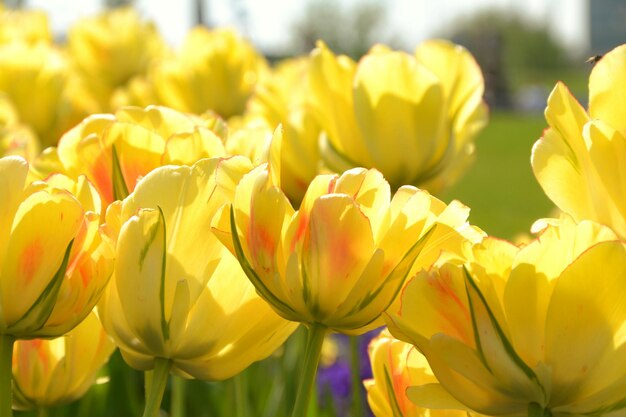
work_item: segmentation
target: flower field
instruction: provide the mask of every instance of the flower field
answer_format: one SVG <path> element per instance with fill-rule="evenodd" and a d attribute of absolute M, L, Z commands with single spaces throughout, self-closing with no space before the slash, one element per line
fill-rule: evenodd
<path fill-rule="evenodd" d="M 626 45 L 613 49 L 595 63 L 589 74 L 589 103 L 579 103 L 564 83 L 558 81 L 546 103 L 545 117 L 490 111 L 483 98 L 485 86 L 480 66 L 466 49 L 447 40 L 428 40 L 409 53 L 378 44 L 358 61 L 334 52 L 320 40 L 309 54 L 271 64 L 234 30 L 194 28 L 179 48 L 169 48 L 153 25 L 126 7 L 79 20 L 69 29 L 67 43 L 53 42 L 45 13 L 0 10 L 0 416 L 75 416 L 398 417 L 468 415 L 545 417 L 626 414 L 626 365 L 623 336 L 626 325 L 626 211 L 624 207 L 626 136 L 622 106 Z"/>

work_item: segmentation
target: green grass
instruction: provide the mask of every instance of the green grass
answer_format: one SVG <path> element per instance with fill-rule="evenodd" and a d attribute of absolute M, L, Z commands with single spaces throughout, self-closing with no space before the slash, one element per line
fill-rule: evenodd
<path fill-rule="evenodd" d="M 542 115 L 523 115 L 512 113 L 496 113 L 491 116 L 490 122 L 476 142 L 477 157 L 475 163 L 461 180 L 452 188 L 443 194 L 444 201 L 459 200 L 471 208 L 470 222 L 480 227 L 489 234 L 509 239 L 520 233 L 527 233 L 531 225 L 536 219 L 547 216 L 554 207 L 545 195 L 533 175 L 530 163 L 532 145 L 541 135 L 543 130 L 547 125 Z"/>

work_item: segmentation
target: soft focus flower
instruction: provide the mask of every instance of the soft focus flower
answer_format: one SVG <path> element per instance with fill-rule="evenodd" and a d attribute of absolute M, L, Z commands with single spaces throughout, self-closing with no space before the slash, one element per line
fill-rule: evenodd
<path fill-rule="evenodd" d="M 28 164 L 20 157 L 5 157 L 0 160 L 0 299 L 0 333 L 11 335 L 16 338 L 57 337 L 72 329 L 93 309 L 112 272 L 112 250 L 101 238 L 99 227 L 100 201 L 95 189 L 82 177 L 75 181 L 61 175 L 54 175 L 44 182 L 27 183 Z"/>
<path fill-rule="evenodd" d="M 143 21 L 133 8 L 127 7 L 107 11 L 95 16 L 81 19 L 69 30 L 68 41 L 69 51 L 82 76 L 86 78 L 91 89 L 96 91 L 98 98 L 103 110 L 108 110 L 110 97 L 114 89 L 124 85 L 133 77 L 147 72 L 149 65 L 165 51 L 165 45 L 152 23 Z"/>
<path fill-rule="evenodd" d="M 312 53 L 307 99 L 324 132 L 321 154 L 327 166 L 336 173 L 355 166 L 371 167 L 381 171 L 395 190 L 403 184 L 411 184 L 436 192 L 456 179 L 471 159 L 474 138 L 486 123 L 487 111 L 482 98 L 484 86 L 480 69 L 470 54 L 462 47 L 445 41 L 438 40 L 425 42 L 417 48 L 414 55 L 392 50 L 380 45 L 375 47 L 357 64 L 346 56 L 335 56 L 321 41 Z"/>
<path fill-rule="evenodd" d="M 74 178 L 84 173 L 93 183 L 102 197 L 105 207 L 114 200 L 123 198 L 133 190 L 138 180 L 158 166 L 169 164 L 192 164 L 201 158 L 219 156 L 223 156 L 225 152 L 222 140 L 210 129 L 215 123 L 214 119 L 190 115 L 163 107 L 150 106 L 145 109 L 130 107 L 120 109 L 113 114 L 95 115 L 89 117 L 62 137 L 57 150 L 57 169 Z M 54 159 L 56 155 L 48 155 L 47 159 Z"/>
<path fill-rule="evenodd" d="M 75 328 L 65 335 L 51 340 L 37 339 L 17 341 L 14 346 L 13 365 L 14 397 L 14 407 L 20 409 L 32 409 L 62 405 L 78 399 L 94 384 L 98 371 L 107 361 L 115 346 L 105 333 L 95 313 L 91 313 Z"/>
<path fill-rule="evenodd" d="M 532 161 L 533 170 L 538 181 L 550 199 L 562 210 L 578 220 L 590 219 L 611 227 L 622 239 L 626 239 L 626 180 L 623 157 L 626 153 L 626 121 L 622 104 L 626 88 L 626 76 L 623 69 L 626 64 L 626 44 L 609 51 L 594 67 L 589 78 L 589 108 L 588 113 L 561 82 L 557 84 L 549 97 L 545 115 L 549 127 L 533 148 Z"/>
<path fill-rule="evenodd" d="M 11 43 L 9 42 L 19 41 L 31 44 L 42 42 L 50 43 L 52 40 L 52 36 L 46 12 L 34 10 L 23 10 L 7 9 L 0 3 L 0 44 Z"/>
<path fill-rule="evenodd" d="M 110 206 L 107 216 L 107 224 L 120 225 L 115 273 L 99 309 L 105 328 L 118 344 L 125 360 L 136 369 L 151 370 L 156 358 L 171 360 L 173 372 L 186 376 L 215 380 L 228 378 L 240 372 L 254 361 L 265 358 L 283 343 L 296 326 L 281 318 L 258 296 L 237 261 L 210 231 L 210 222 L 218 208 L 233 198 L 235 186 L 243 174 L 251 169 L 251 162 L 241 156 L 228 159 L 204 159 L 190 167 L 162 166 L 146 176 L 123 202 L 117 202 Z M 114 240 L 118 232 L 111 228 Z"/>
<path fill-rule="evenodd" d="M 280 124 L 283 129 L 283 137 L 281 153 L 281 187 L 294 206 L 299 206 L 309 184 L 321 169 L 321 164 L 318 143 L 321 128 L 313 114 L 308 108 L 306 102 L 306 81 L 308 76 L 310 60 L 307 56 L 282 61 L 272 70 L 271 74 L 258 84 L 248 104 L 246 116 L 252 120 L 248 123 L 257 126 L 261 124 L 259 119 L 265 122 L 266 129 L 271 132 Z M 249 135 L 244 135 L 247 140 L 255 140 Z"/>
<path fill-rule="evenodd" d="M 387 317 L 390 331 L 396 337 L 415 345 L 426 357 L 439 382 L 422 385 L 407 391 L 408 397 L 419 406 L 433 408 L 469 409 L 483 414 L 516 416 L 529 415 L 600 415 L 624 412 L 626 401 L 626 356 L 624 328 L 626 321 L 626 280 L 626 248 L 609 228 L 587 221 L 577 224 L 567 218 L 547 226 L 537 240 L 521 248 L 489 237 L 475 247 L 472 261 L 463 268 L 450 264 L 417 275 L 408 282 L 398 303 L 388 311 Z"/>
<path fill-rule="evenodd" d="M 30 161 L 35 159 L 39 151 L 39 144 L 35 133 L 27 126 L 19 122 L 19 116 L 17 110 L 8 97 L 4 94 L 0 94 L 0 157 L 12 155 L 21 156 Z"/>
<path fill-rule="evenodd" d="M 0 91 L 7 95 L 13 103 L 19 114 L 19 119 L 32 127 L 44 145 L 51 145 L 56 143 L 60 135 L 69 124 L 76 121 L 67 119 L 73 114 L 74 109 L 70 109 L 71 100 L 65 93 L 65 89 L 68 83 L 69 69 L 67 61 L 62 53 L 52 46 L 45 43 L 39 43 L 31 45 L 23 42 L 14 42 L 0 46 Z"/>
<path fill-rule="evenodd" d="M 208 110 L 216 111 L 221 117 L 226 118 L 243 113 L 246 102 L 257 83 L 267 69 L 267 65 L 264 59 L 251 45 L 232 30 L 226 29 L 208 30 L 202 27 L 198 27 L 190 31 L 176 58 L 163 60 L 151 74 L 152 81 L 159 103 L 186 112 L 200 114 Z"/>
<path fill-rule="evenodd" d="M 214 231 L 236 254 L 260 295 L 280 314 L 289 320 L 320 325 L 337 332 L 363 333 L 364 327 L 372 324 L 393 300 L 419 255 L 423 265 L 437 258 L 441 250 L 456 247 L 467 239 L 453 228 L 463 228 L 476 232 L 465 223 L 468 210 L 456 202 L 448 206 L 428 194 L 413 187 L 402 187 L 391 200 L 390 186 L 378 171 L 359 168 L 337 175 L 319 175 L 311 183 L 298 211 L 294 210 L 279 186 L 279 165 L 263 165 L 256 168 L 239 183 L 232 208 L 225 207 L 214 223 Z M 231 228 L 237 232 L 231 236 Z"/>
<path fill-rule="evenodd" d="M 424 416 L 441 417 L 467 417 L 466 411 L 450 410 L 430 410 L 419 407 L 412 403 L 407 396 L 406 392 L 411 386 L 438 383 L 426 359 L 413 345 L 394 339 L 385 328 L 369 345 L 369 355 L 372 366 L 373 378 L 363 381 L 368 393 L 368 401 L 376 417 L 420 417 Z"/>

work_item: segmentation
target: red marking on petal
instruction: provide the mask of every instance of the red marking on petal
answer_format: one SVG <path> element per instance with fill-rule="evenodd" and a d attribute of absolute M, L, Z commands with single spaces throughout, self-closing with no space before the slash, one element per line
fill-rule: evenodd
<path fill-rule="evenodd" d="M 334 193 L 336 187 L 336 183 L 338 178 L 336 175 L 335 177 L 333 177 L 329 183 L 327 193 L 330 194 Z"/>
<path fill-rule="evenodd" d="M 405 415 L 411 403 L 406 395 L 406 390 L 410 383 L 408 373 L 404 372 L 404 369 L 401 364 L 394 361 L 393 351 L 391 343 L 388 348 L 388 362 L 391 367 L 393 390 L 394 390 L 399 407 L 403 415 Z"/>
<path fill-rule="evenodd" d="M 262 268 L 264 272 L 269 273 L 273 269 L 272 265 L 276 247 L 274 238 L 268 230 L 262 226 L 257 225 L 254 216 L 252 216 L 249 231 L 248 238 L 251 255 L 256 266 Z"/>
<path fill-rule="evenodd" d="M 427 281 L 428 285 L 437 291 L 438 295 L 438 299 L 442 300 L 447 304 L 453 304 L 457 308 L 451 308 L 448 306 L 444 308 L 438 308 L 438 312 L 445 321 L 442 325 L 449 328 L 444 330 L 448 334 L 457 337 L 464 342 L 469 343 L 473 343 L 473 338 L 470 338 L 468 331 L 471 327 L 471 316 L 468 308 L 454 291 L 452 287 L 452 276 L 445 271 L 441 271 L 435 276 L 428 276 Z M 462 319 L 453 313 L 462 313 Z"/>
<path fill-rule="evenodd" d="M 107 205 L 114 201 L 113 192 L 112 179 L 111 164 L 112 162 L 110 156 L 104 153 L 101 153 L 93 164 L 92 171 L 92 181 L 106 204 Z"/>
<path fill-rule="evenodd" d="M 296 244 L 303 239 L 305 233 L 309 222 L 309 218 L 308 214 L 301 212 L 300 217 L 298 223 L 298 227 L 294 236 L 290 244 L 290 250 L 291 252 L 295 251 Z"/>
<path fill-rule="evenodd" d="M 36 274 L 41 264 L 41 259 L 44 253 L 43 246 L 40 241 L 36 239 L 26 246 L 21 253 L 18 266 L 18 273 L 26 285 L 30 284 L 34 275 Z"/>

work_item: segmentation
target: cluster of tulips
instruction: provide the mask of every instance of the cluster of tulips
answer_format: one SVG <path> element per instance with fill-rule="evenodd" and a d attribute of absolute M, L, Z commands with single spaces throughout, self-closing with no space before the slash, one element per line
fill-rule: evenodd
<path fill-rule="evenodd" d="M 194 29 L 178 51 L 167 48 L 153 27 L 127 8 L 80 20 L 69 32 L 67 46 L 53 45 L 45 14 L 2 10 L 0 25 L 0 417 L 12 416 L 12 409 L 42 408 L 72 401 L 85 393 L 116 346 L 129 366 L 149 373 L 144 417 L 157 416 L 169 374 L 212 381 L 228 379 L 275 352 L 301 324 L 308 332 L 295 404 L 287 404 L 293 417 L 305 417 L 325 335 L 333 333 L 356 335 L 387 325 L 369 346 L 374 378 L 364 381 L 370 406 L 377 417 L 466 414 L 547 417 L 626 414 L 626 233 L 626 117 L 622 106 L 626 90 L 626 45 L 604 56 L 592 69 L 588 112 L 561 83 L 551 93 L 545 115 L 549 126 L 532 151 L 532 169 L 545 192 L 563 212 L 559 219 L 539 219 L 532 228 L 538 238 L 522 246 L 489 236 L 467 221 L 469 209 L 457 201 L 446 204 L 431 195 L 454 182 L 473 159 L 474 139 L 487 122 L 481 71 L 467 50 L 446 41 L 425 41 L 412 54 L 377 45 L 358 62 L 336 55 L 320 42 L 309 56 L 289 59 L 271 68 L 253 47 L 231 30 Z"/>

